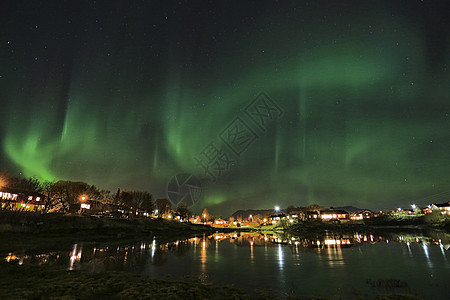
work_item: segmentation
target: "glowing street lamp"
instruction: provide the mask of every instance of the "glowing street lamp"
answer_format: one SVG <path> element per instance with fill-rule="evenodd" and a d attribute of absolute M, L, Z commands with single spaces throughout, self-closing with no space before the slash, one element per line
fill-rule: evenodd
<path fill-rule="evenodd" d="M 89 198 L 85 195 L 81 195 L 80 198 L 81 203 L 79 213 L 82 213 L 83 211 L 83 209 L 88 210 L 90 209 L 90 204 L 86 203 L 86 202 L 88 199 Z"/>
<path fill-rule="evenodd" d="M 280 211 L 280 207 L 279 206 L 275 206 L 275 211 L 278 212 Z"/>
<path fill-rule="evenodd" d="M 412 209 L 416 209 L 417 206 L 414 204 L 411 205 Z"/>

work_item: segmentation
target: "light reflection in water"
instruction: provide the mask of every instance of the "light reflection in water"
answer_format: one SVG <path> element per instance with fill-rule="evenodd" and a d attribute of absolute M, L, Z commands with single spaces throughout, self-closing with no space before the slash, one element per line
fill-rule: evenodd
<path fill-rule="evenodd" d="M 88 261 L 95 258 L 100 259 L 110 256 L 121 258 L 123 262 L 127 263 L 130 256 L 145 256 L 149 253 L 153 263 L 157 256 L 169 252 L 178 252 L 181 256 L 192 246 L 195 256 L 197 245 L 201 246 L 200 261 L 203 265 L 208 263 L 207 256 L 212 253 L 208 251 L 208 247 L 214 243 L 213 252 L 217 256 L 221 250 L 221 243 L 225 242 L 241 247 L 249 247 L 248 257 L 250 261 L 256 260 L 256 249 L 263 246 L 264 258 L 269 260 L 271 253 L 271 248 L 276 247 L 277 262 L 285 264 L 286 258 L 282 249 L 289 249 L 297 257 L 301 252 L 310 251 L 326 254 L 333 264 L 342 263 L 343 257 L 343 249 L 366 244 L 383 243 L 391 242 L 404 245 L 410 257 L 413 257 L 412 244 L 420 244 L 426 261 L 431 261 L 430 246 L 437 245 L 441 254 L 446 260 L 447 249 L 450 245 L 449 241 L 445 240 L 411 236 L 403 236 L 386 238 L 370 234 L 356 234 L 352 236 L 336 237 L 330 236 L 321 240 L 314 240 L 270 233 L 263 234 L 249 232 L 241 233 L 219 233 L 209 236 L 196 237 L 185 241 L 176 241 L 169 243 L 161 244 L 154 238 L 147 248 L 147 242 L 140 242 L 135 245 L 107 247 L 93 246 L 83 254 L 83 260 Z M 52 252 L 28 255 L 12 252 L 3 258 L 4 261 L 14 263 L 29 263 L 38 262 L 39 264 L 53 262 L 58 259 L 61 252 Z M 80 263 L 83 248 L 78 244 L 74 244 L 71 251 L 67 255 L 70 269 L 74 268 L 76 264 Z M 111 254 L 109 249 L 114 249 Z"/>
<path fill-rule="evenodd" d="M 278 244 L 278 261 L 280 270 L 284 269 L 283 268 L 283 261 L 284 263 L 283 256 L 282 248 L 281 244 Z"/>
<path fill-rule="evenodd" d="M 254 245 L 254 241 L 252 237 L 252 240 L 250 242 L 250 255 L 251 263 L 254 263 L 254 251 L 253 247 Z"/>
<path fill-rule="evenodd" d="M 76 244 L 74 244 L 72 253 L 71 253 L 69 266 L 69 270 L 73 270 L 73 269 L 75 262 L 80 262 L 82 253 L 82 249 L 80 246 L 79 252 L 77 249 L 78 245 Z"/>
<path fill-rule="evenodd" d="M 207 243 L 205 237 L 203 237 L 202 244 L 201 256 L 201 260 L 202 264 L 205 264 L 206 263 L 206 259 L 207 255 L 206 248 Z"/>
<path fill-rule="evenodd" d="M 429 262 L 430 257 L 429 259 L 429 254 L 427 245 L 425 244 L 422 245 L 424 252 L 425 256 Z"/>
<path fill-rule="evenodd" d="M 439 245 L 439 246 L 441 250 L 442 254 L 444 257 L 445 260 L 446 258 L 444 245 L 441 243 Z"/>
<path fill-rule="evenodd" d="M 427 264 L 429 268 L 433 268 L 433 265 L 430 259 L 429 250 L 428 252 L 428 247 L 425 243 L 422 245 L 424 252 L 427 262 Z"/>
<path fill-rule="evenodd" d="M 156 241 L 155 236 L 153 239 L 151 249 L 152 247 L 151 252 L 151 253 L 152 263 L 155 255 L 156 247 Z"/>

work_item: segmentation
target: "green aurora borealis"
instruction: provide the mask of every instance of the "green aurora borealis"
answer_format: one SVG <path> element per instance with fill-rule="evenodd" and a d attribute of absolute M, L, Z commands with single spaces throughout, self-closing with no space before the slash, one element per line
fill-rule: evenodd
<path fill-rule="evenodd" d="M 42 4 L 26 1 L 11 1 L 2 4 L 0 15 L 0 115 L 1 167 L 13 173 L 49 180 L 62 179 L 85 181 L 114 191 L 117 187 L 148 190 L 158 197 L 164 196 L 167 182 L 173 175 L 183 172 L 200 173 L 193 158 L 209 142 L 263 89 L 284 109 L 284 114 L 245 152 L 232 169 L 214 183 L 203 181 L 204 195 L 194 209 L 207 207 L 212 213 L 226 215 L 238 209 L 294 205 L 320 204 L 326 206 L 352 205 L 376 209 L 450 200 L 450 42 L 449 5 L 444 1 L 347 1 L 336 5 L 328 1 L 275 3 L 262 1 L 215 3 L 190 1 L 184 2 L 143 2 L 75 1 L 63 4 L 58 1 L 46 1 Z"/>

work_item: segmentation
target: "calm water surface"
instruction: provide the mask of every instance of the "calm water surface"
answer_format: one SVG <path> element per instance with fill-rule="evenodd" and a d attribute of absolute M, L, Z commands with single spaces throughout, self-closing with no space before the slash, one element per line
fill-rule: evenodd
<path fill-rule="evenodd" d="M 270 289 L 281 295 L 339 297 L 371 296 L 382 293 L 408 293 L 429 299 L 449 299 L 448 287 L 450 286 L 450 245 L 448 241 L 448 234 L 438 234 L 433 237 L 410 234 L 389 234 L 384 236 L 358 233 L 346 236 L 332 234 L 320 240 L 313 240 L 284 235 L 252 233 L 239 233 L 225 234 L 217 233 L 212 235 L 165 243 L 158 243 L 158 238 L 129 245 L 115 244 L 97 245 L 78 243 L 65 251 L 37 253 L 30 253 L 25 249 L 13 252 L 4 258 L 7 262 L 21 264 L 55 264 L 68 269 L 80 269 L 92 272 L 116 270 L 140 273 L 153 278 L 181 279 L 185 276 L 195 276 L 206 282 L 212 282 L 220 285 L 233 284 L 248 291 L 256 289 Z M 408 284 L 406 288 L 373 287 L 366 281 L 374 281 L 378 279 L 398 279 Z"/>

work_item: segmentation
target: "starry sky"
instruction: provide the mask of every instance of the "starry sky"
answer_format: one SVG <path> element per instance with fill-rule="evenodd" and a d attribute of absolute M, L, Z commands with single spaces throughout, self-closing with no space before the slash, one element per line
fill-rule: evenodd
<path fill-rule="evenodd" d="M 450 9 L 448 1 L 322 1 L 18 1 L 2 1 L 0 8 L 0 168 L 11 173 L 48 180 L 62 179 L 87 182 L 114 191 L 118 188 L 148 190 L 157 197 L 165 197 L 169 180 L 178 173 L 194 174 L 201 183 L 202 195 L 192 208 L 198 211 L 205 207 L 215 215 L 228 215 L 237 209 L 299 206 L 317 203 L 324 206 L 351 205 L 373 209 L 390 208 L 450 200 Z M 245 110 L 266 94 L 265 103 L 280 110 L 259 109 L 267 115 L 263 128 Z M 236 155 L 224 141 L 223 136 L 230 138 L 241 147 Z M 226 164 L 221 173 L 213 167 Z M 211 164 L 204 168 L 200 162 Z"/>

